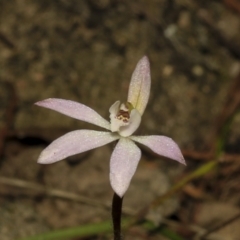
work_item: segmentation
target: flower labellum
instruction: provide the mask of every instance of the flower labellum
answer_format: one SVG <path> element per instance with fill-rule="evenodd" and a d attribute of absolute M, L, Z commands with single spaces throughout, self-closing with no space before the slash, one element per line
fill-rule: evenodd
<path fill-rule="evenodd" d="M 138 128 L 149 98 L 151 81 L 150 72 L 150 66 L 148 58 L 145 55 L 138 63 L 132 75 L 128 93 L 127 102 L 123 103 L 117 101 L 109 108 L 110 116 L 110 123 L 92 109 L 80 103 L 68 100 L 52 98 L 37 102 L 36 105 L 54 110 L 71 117 L 100 126 L 109 131 L 78 130 L 70 132 L 52 142 L 48 147 L 43 150 L 38 159 L 38 163 L 44 164 L 48 164 L 56 162 L 70 156 L 90 150 L 104 145 L 117 140 L 119 140 L 111 156 L 110 163 L 110 182 L 113 189 L 118 196 L 123 197 L 129 186 L 131 180 L 137 168 L 141 155 L 141 151 L 135 142 L 145 145 L 154 152 L 160 155 L 177 161 L 185 165 L 185 161 L 177 144 L 170 137 L 156 135 L 146 136 L 131 136 Z"/>
<path fill-rule="evenodd" d="M 132 133 L 136 131 L 139 126 L 141 122 L 141 116 L 137 109 L 134 109 L 131 104 L 132 103 L 127 102 L 126 104 L 122 103 L 120 106 L 120 101 L 117 101 L 111 106 L 109 110 L 110 114 L 111 130 L 113 132 L 118 132 L 121 136 L 126 137 L 132 135 Z"/>

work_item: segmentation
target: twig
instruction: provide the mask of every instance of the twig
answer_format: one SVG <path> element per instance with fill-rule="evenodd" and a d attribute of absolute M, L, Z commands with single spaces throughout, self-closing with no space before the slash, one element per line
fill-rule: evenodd
<path fill-rule="evenodd" d="M 34 190 L 32 191 L 37 192 L 47 196 L 59 198 L 67 200 L 69 200 L 86 204 L 101 208 L 104 208 L 108 210 L 112 208 L 110 203 L 101 203 L 98 201 L 93 200 L 90 198 L 79 195 L 80 194 L 71 193 L 64 191 L 50 188 L 34 183 L 18 179 L 8 178 L 4 177 L 0 177 L 0 183 L 3 184 L 10 186 L 17 187 L 24 189 Z M 124 208 L 123 214 L 132 215 L 135 213 L 130 209 Z"/>
<path fill-rule="evenodd" d="M 154 199 L 151 203 L 140 210 L 129 222 L 127 227 L 129 227 L 143 221 L 145 218 L 150 209 L 154 209 L 156 208 L 179 191 L 188 183 L 193 180 L 206 174 L 214 169 L 218 166 L 218 162 L 217 160 L 213 160 L 204 164 L 200 167 L 185 177 L 179 182 L 172 187 L 164 194 Z"/>
<path fill-rule="evenodd" d="M 237 58 L 240 59 L 240 46 L 229 39 L 221 33 L 219 29 L 215 26 L 214 21 L 211 17 L 211 16 L 206 10 L 202 9 L 200 11 L 199 9 L 198 15 L 199 19 L 209 28 L 212 33 L 216 38 L 220 44 L 227 48 L 232 55 Z"/>
<path fill-rule="evenodd" d="M 216 119 L 215 130 L 215 134 L 218 135 L 219 135 L 224 126 L 232 117 L 236 112 L 240 105 L 240 73 L 239 73 L 234 80 L 232 85 L 230 88 L 226 97 L 226 101 L 222 108 L 221 112 L 219 114 Z"/>
<path fill-rule="evenodd" d="M 15 89 L 12 84 L 11 84 L 8 82 L 4 82 L 1 84 L 4 84 L 4 88 L 5 86 L 9 95 L 9 98 L 4 115 L 4 121 L 5 123 L 3 127 L 1 128 L 0 129 L 0 158 L 2 154 L 3 156 L 3 152 L 5 140 L 7 138 L 10 127 L 14 120 L 15 112 L 17 105 L 17 97 Z"/>
<path fill-rule="evenodd" d="M 5 33 L 4 35 L 1 31 L 0 34 L 0 41 L 1 41 L 10 49 L 14 49 L 15 47 L 15 46 L 12 41 L 9 40 L 5 35 Z"/>
<path fill-rule="evenodd" d="M 224 0 L 223 2 L 229 7 L 234 10 L 239 14 L 240 14 L 240 2 L 236 0 Z"/>
<path fill-rule="evenodd" d="M 227 220 L 219 224 L 219 225 L 212 228 L 208 230 L 205 234 L 200 237 L 201 240 L 205 239 L 208 235 L 214 232 L 215 232 L 220 229 L 225 227 L 226 226 L 230 224 L 239 218 L 240 218 L 240 213 L 238 213 L 238 214 Z"/>

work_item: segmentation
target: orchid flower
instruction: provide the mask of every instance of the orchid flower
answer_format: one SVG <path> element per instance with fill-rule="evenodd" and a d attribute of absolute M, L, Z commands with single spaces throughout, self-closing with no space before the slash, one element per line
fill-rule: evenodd
<path fill-rule="evenodd" d="M 151 81 L 150 72 L 150 66 L 148 58 L 145 55 L 138 63 L 132 75 L 128 93 L 128 97 L 127 102 L 123 103 L 117 101 L 109 108 L 110 116 L 110 122 L 105 119 L 92 109 L 80 103 L 68 100 L 51 98 L 35 103 L 36 105 L 54 110 L 70 117 L 90 123 L 106 129 L 108 131 L 82 130 L 78 130 L 67 133 L 54 141 L 46 148 L 42 151 L 38 159 L 38 163 L 45 164 L 53 163 L 73 155 L 81 153 L 104 145 L 114 141 L 118 140 L 110 159 L 110 182 L 113 189 L 118 196 L 123 197 L 136 170 L 139 161 L 141 157 L 141 151 L 135 142 L 145 145 L 154 152 L 160 155 L 177 161 L 185 165 L 185 161 L 177 144 L 170 137 L 156 135 L 146 136 L 132 136 L 139 126 L 149 98 Z"/>

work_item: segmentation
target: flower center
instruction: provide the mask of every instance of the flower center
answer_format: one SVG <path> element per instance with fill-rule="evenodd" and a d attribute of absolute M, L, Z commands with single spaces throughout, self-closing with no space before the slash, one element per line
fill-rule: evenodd
<path fill-rule="evenodd" d="M 109 110 L 110 114 L 111 130 L 113 132 L 118 132 L 122 136 L 130 136 L 138 127 L 141 121 L 141 116 L 139 112 L 135 109 L 133 108 L 132 104 L 128 102 L 120 104 L 120 101 L 117 101 L 111 106 Z"/>
<path fill-rule="evenodd" d="M 116 118 L 124 123 L 128 123 L 129 122 L 131 110 L 133 109 L 133 107 L 131 103 L 127 102 L 128 103 L 122 103 L 119 108 L 118 111 L 117 115 L 116 113 Z"/>
<path fill-rule="evenodd" d="M 127 111 L 122 110 L 120 109 L 116 117 L 118 119 L 124 122 L 124 123 L 128 123 L 130 116 L 129 112 Z"/>

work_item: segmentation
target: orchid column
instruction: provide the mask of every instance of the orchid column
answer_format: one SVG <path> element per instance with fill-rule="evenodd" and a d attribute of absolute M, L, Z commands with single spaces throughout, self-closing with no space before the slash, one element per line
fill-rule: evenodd
<path fill-rule="evenodd" d="M 110 122 L 101 117 L 97 112 L 83 104 L 68 100 L 52 98 L 37 102 L 36 105 L 54 110 L 61 113 L 80 120 L 91 123 L 106 129 L 109 131 L 78 130 L 70 132 L 55 140 L 46 148 L 42 152 L 39 157 L 38 162 L 42 164 L 46 164 L 53 163 L 66 158 L 66 157 L 87 151 L 104 145 L 117 140 L 118 141 L 110 159 L 110 183 L 115 193 L 113 199 L 113 217 L 116 224 L 114 224 L 115 240 L 120 239 L 121 230 L 120 225 L 122 199 L 128 188 L 132 178 L 136 170 L 139 161 L 141 157 L 141 151 L 135 142 L 145 145 L 153 151 L 158 154 L 185 164 L 185 161 L 178 146 L 172 139 L 165 136 L 154 135 L 148 136 L 133 136 L 132 134 L 136 131 L 140 124 L 142 115 L 146 107 L 149 98 L 151 81 L 150 72 L 150 67 L 148 58 L 145 55 L 138 63 L 132 75 L 128 93 L 128 97 L 126 103 L 121 103 L 117 101 L 109 108 L 110 116 Z"/>

